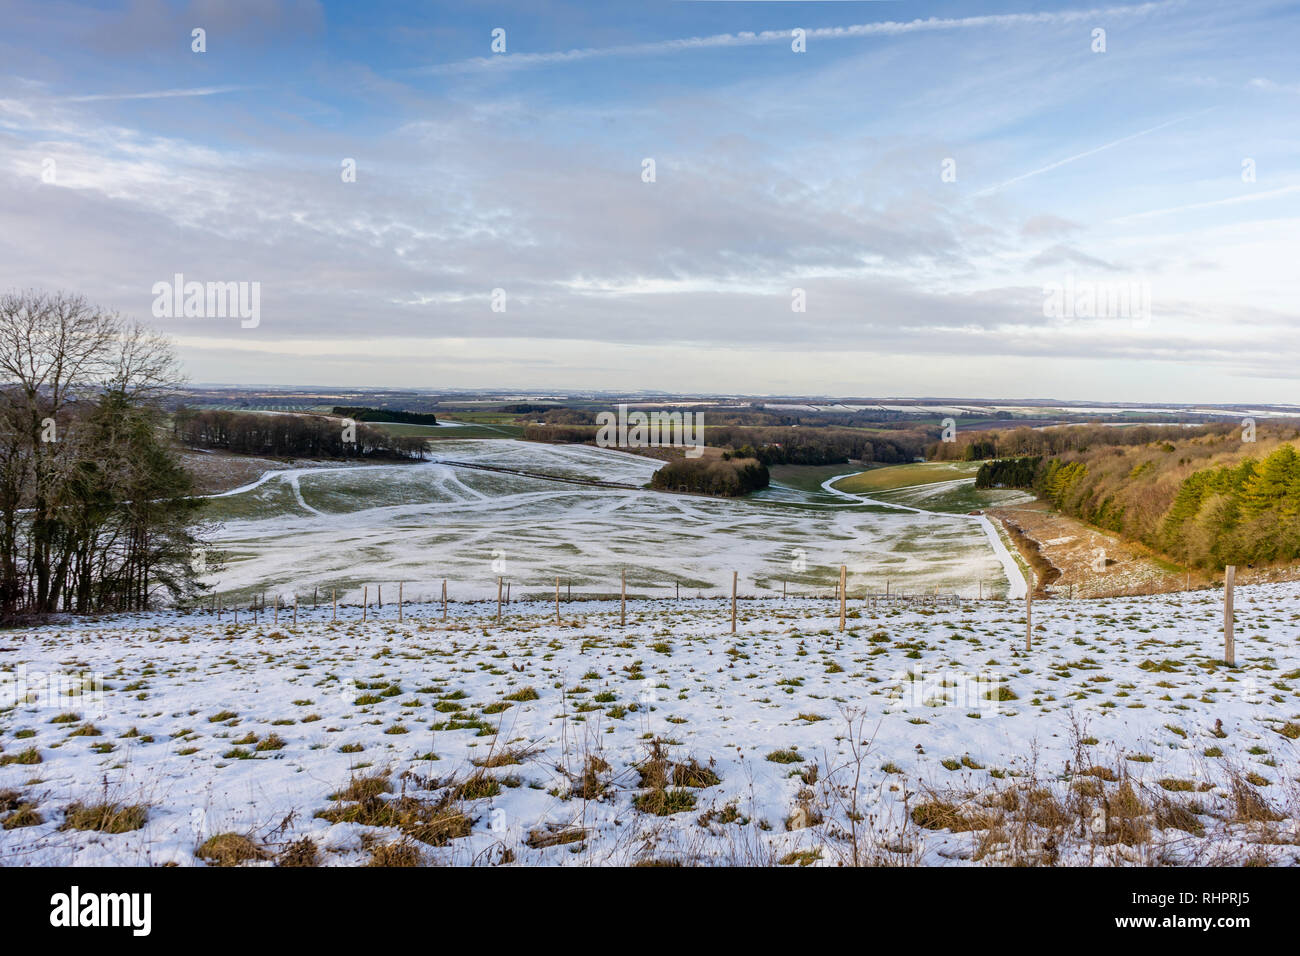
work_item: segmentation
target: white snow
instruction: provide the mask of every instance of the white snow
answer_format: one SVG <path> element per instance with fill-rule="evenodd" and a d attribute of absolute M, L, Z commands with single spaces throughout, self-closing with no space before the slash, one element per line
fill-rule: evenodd
<path fill-rule="evenodd" d="M 678 583 L 690 595 L 729 593 L 732 571 L 739 573 L 742 594 L 781 594 L 783 582 L 797 594 L 832 587 L 842 562 L 848 565 L 851 593 L 897 588 L 978 594 L 982 579 L 987 593 L 1023 593 L 1023 581 L 996 535 L 967 516 L 927 512 L 837 493 L 812 495 L 786 486 L 750 499 L 728 500 L 637 490 L 603 489 L 444 464 L 453 460 L 571 478 L 594 478 L 638 485 L 647 483 L 660 462 L 608 449 L 506 440 L 438 442 L 434 461 L 421 464 L 296 468 L 273 472 L 212 500 L 213 516 L 225 519 L 215 544 L 230 554 L 226 568 L 206 579 L 231 602 L 256 592 L 309 595 L 313 588 L 335 589 L 349 600 L 359 600 L 364 583 L 406 581 L 412 595 L 433 596 L 447 577 L 454 598 L 484 598 L 494 595 L 498 575 L 511 582 L 515 594 L 546 592 L 558 574 L 579 593 L 608 594 L 616 590 L 623 567 L 636 595 L 675 596 Z"/>
<path fill-rule="evenodd" d="M 327 865 L 365 862 L 363 839 L 395 840 L 397 831 L 315 818 L 350 777 L 388 771 L 395 792 L 430 799 L 474 770 L 470 760 L 517 745 L 536 748 L 522 763 L 485 771 L 503 782 L 497 794 L 468 801 L 473 834 L 422 851 L 430 862 L 499 861 L 505 849 L 524 864 L 624 863 L 649 858 L 711 863 L 771 861 L 802 850 L 826 866 L 844 859 L 848 823 L 842 801 L 853 774 L 844 708 L 861 710 L 869 746 L 857 795 L 879 850 L 934 864 L 972 862 L 981 836 L 903 825 L 927 789 L 990 792 L 1035 777 L 1063 794 L 1071 792 L 1072 721 L 1094 740 L 1085 761 L 1126 772 L 1142 794 L 1162 794 L 1160 779 L 1187 781 L 1206 828 L 1204 840 L 1178 830 L 1158 830 L 1153 841 L 1170 860 L 1191 861 L 1203 845 L 1297 863 L 1295 816 L 1268 826 L 1233 822 L 1226 768 L 1257 773 L 1264 798 L 1285 807 L 1297 776 L 1295 742 L 1281 733 L 1300 714 L 1300 590 L 1281 584 L 1237 589 L 1238 669 L 1221 666 L 1219 595 L 1213 593 L 1038 604 L 1036 646 L 1026 654 L 1022 607 L 1011 601 L 968 602 L 954 609 L 865 607 L 852 601 L 848 633 L 839 633 L 837 607 L 831 600 L 743 601 L 736 636 L 724 601 L 636 601 L 621 628 L 617 601 L 564 604 L 559 627 L 551 603 L 511 604 L 499 626 L 492 603 L 454 605 L 446 625 L 437 606 L 371 609 L 363 625 L 359 607 L 301 613 L 299 625 L 260 618 L 164 613 L 60 624 L 0 638 L 0 761 L 34 747 L 42 762 L 0 765 L 0 785 L 36 807 L 45 823 L 0 831 L 0 864 L 195 864 L 194 848 L 215 832 L 238 831 L 275 850 L 304 835 L 317 841 Z M 671 759 L 711 766 L 721 782 L 695 790 L 695 808 L 660 818 L 635 809 L 640 763 L 654 737 L 666 739 Z M 149 805 L 144 829 L 117 835 L 59 829 L 68 803 L 104 799 Z M 102 706 L 91 696 L 3 703 L 21 678 L 31 690 L 50 672 L 104 676 Z M 570 797 L 570 780 L 590 753 L 608 762 L 608 788 L 598 801 Z M 1152 862 L 1122 843 L 1103 847 L 1061 846 L 1061 862 Z M 549 824 L 587 828 L 582 843 L 533 849 L 527 834 Z M 1015 696 L 999 705 L 964 682 L 983 674 Z M 703 813 L 730 805 L 748 822 L 699 821 Z M 796 747 L 802 763 L 775 763 L 766 757 Z M 489 729 L 434 729 L 470 717 Z M 528 686 L 540 696 L 489 708 Z M 257 751 L 272 732 L 284 740 L 281 749 Z M 811 784 L 798 776 L 816 762 L 821 773 Z M 69 735 L 89 722 L 98 736 Z"/>

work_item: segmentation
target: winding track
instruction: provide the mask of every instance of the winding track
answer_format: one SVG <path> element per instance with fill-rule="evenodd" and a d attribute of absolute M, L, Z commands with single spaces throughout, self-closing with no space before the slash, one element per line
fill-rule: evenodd
<path fill-rule="evenodd" d="M 322 554 L 334 553 L 344 541 L 348 550 L 366 543 L 363 532 L 387 521 L 395 524 L 385 541 L 426 534 L 433 514 L 442 515 L 436 525 L 457 537 L 456 550 L 462 554 L 499 547 L 504 539 L 529 540 L 529 533 L 519 536 L 528 523 L 511 522 L 507 531 L 499 523 L 478 529 L 446 520 L 471 505 L 475 513 L 505 513 L 556 499 L 564 500 L 583 487 L 606 489 L 606 495 L 571 514 L 563 508 L 548 520 L 548 532 L 570 534 L 588 551 L 605 548 L 611 561 L 644 543 L 640 532 L 611 542 L 609 528 L 592 526 L 616 512 L 644 507 L 646 498 L 655 499 L 654 521 L 660 522 L 670 512 L 689 549 L 700 553 L 701 541 L 718 520 L 713 507 L 727 504 L 713 499 L 657 493 L 645 489 L 643 484 L 546 473 L 529 461 L 488 464 L 472 454 L 398 466 L 403 471 L 431 468 L 438 476 L 437 481 L 463 494 L 463 500 L 425 504 L 397 503 L 345 514 L 329 514 L 333 537 L 318 546 Z M 825 495 L 818 510 L 832 522 L 827 531 L 833 540 L 851 540 L 861 530 L 849 520 L 858 505 L 865 504 L 939 520 L 952 519 L 978 520 L 1007 581 L 1009 597 L 1024 596 L 1026 581 L 988 518 L 932 511 L 851 494 L 830 486 L 831 478 L 820 486 Z M 205 497 L 224 498 L 256 489 L 280 478 L 308 522 L 323 515 L 302 499 L 301 476 L 344 474 L 359 470 L 392 469 L 396 466 L 386 463 L 279 469 L 265 473 L 250 483 Z M 552 483 L 550 488 L 499 496 L 487 495 L 456 477 L 461 469 L 523 477 Z M 742 536 L 766 528 L 772 516 L 784 511 L 779 502 L 755 501 L 756 508 L 731 512 L 726 524 L 729 534 Z M 233 521 L 241 545 L 257 547 L 262 521 Z M 272 530 L 282 534 L 290 527 L 297 537 L 310 536 L 314 527 L 285 515 L 286 523 Z M 336 574 L 347 565 L 335 560 L 335 566 L 313 566 L 312 574 Z M 628 522 L 631 527 L 646 519 L 638 511 Z M 421 541 L 419 548 L 428 549 L 431 542 Z M 773 542 L 785 540 L 777 533 Z M 266 568 L 256 571 L 265 578 Z M 879 516 L 888 524 L 889 515 Z"/>
<path fill-rule="evenodd" d="M 1024 598 L 1027 592 L 1027 583 L 1019 567 L 986 515 L 972 515 L 937 512 L 910 506 L 874 499 L 864 495 L 849 493 L 833 487 L 833 483 L 846 476 L 835 476 L 824 481 L 821 486 L 826 492 L 866 504 L 880 506 L 923 515 L 974 520 L 980 524 L 995 554 L 1002 564 L 1009 583 L 1008 598 Z"/>

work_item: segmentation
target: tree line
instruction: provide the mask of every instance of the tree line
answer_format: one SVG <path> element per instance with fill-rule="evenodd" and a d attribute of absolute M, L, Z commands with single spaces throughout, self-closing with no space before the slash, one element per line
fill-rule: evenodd
<path fill-rule="evenodd" d="M 435 414 L 422 412 L 362 406 L 335 406 L 331 409 L 333 415 L 359 421 L 433 425 L 437 425 L 438 421 Z"/>
<path fill-rule="evenodd" d="M 813 465 L 840 464 L 852 460 L 882 463 L 905 463 L 920 455 L 926 440 L 924 431 L 902 431 L 885 433 L 836 428 L 759 428 L 739 426 L 708 426 L 706 433 L 706 444 L 732 448 L 738 456 L 755 458 L 767 465 L 784 464 Z"/>
<path fill-rule="evenodd" d="M 222 450 L 233 453 L 272 457 L 421 459 L 425 457 L 426 439 L 414 436 L 401 436 L 361 423 L 316 415 L 292 414 L 262 414 L 180 408 L 173 414 L 172 430 L 175 438 L 189 447 Z"/>
<path fill-rule="evenodd" d="M 670 461 L 654 473 L 649 487 L 659 490 L 694 492 L 723 497 L 738 497 L 769 486 L 769 471 L 758 459 L 733 458 L 681 458 Z"/>
<path fill-rule="evenodd" d="M 1053 458 L 1023 458 L 985 463 L 976 478 L 977 487 L 1027 487 L 1066 514 L 1139 542 L 1187 566 L 1218 570 L 1228 564 L 1248 565 L 1300 560 L 1300 456 L 1295 449 L 1296 429 L 1284 427 L 1256 443 L 1241 442 L 1235 436 L 1215 433 L 1177 442 L 1158 441 L 1146 446 L 1097 448 Z"/>
<path fill-rule="evenodd" d="M 1034 456 L 1054 456 L 1072 452 L 1086 452 L 1094 447 L 1141 446 L 1159 442 L 1175 442 L 1206 435 L 1229 435 L 1237 429 L 1227 422 L 1187 427 L 1175 425 L 1142 425 L 1119 427 L 1094 425 L 1056 426 L 1044 428 L 1021 427 L 1007 431 L 974 431 L 958 432 L 952 442 L 939 441 L 929 444 L 925 452 L 927 459 L 936 461 L 955 460 L 976 461 L 988 459 Z"/>
<path fill-rule="evenodd" d="M 1042 460 L 1041 456 L 988 461 L 982 464 L 976 474 L 975 489 L 1006 488 L 1033 488 L 1038 474 L 1038 467 Z"/>
<path fill-rule="evenodd" d="M 707 424 L 704 431 L 707 446 L 731 449 L 736 457 L 755 458 L 765 465 L 788 464 L 812 465 L 841 464 L 851 460 L 885 463 L 908 463 L 921 454 L 929 437 L 923 429 L 883 433 L 848 429 L 826 428 L 729 426 Z M 525 427 L 523 437 L 528 440 L 552 443 L 591 443 L 595 441 L 597 427 L 593 424 L 533 424 Z"/>
<path fill-rule="evenodd" d="M 146 610 L 160 595 L 179 600 L 199 589 L 194 559 L 205 552 L 192 480 L 166 437 L 160 401 L 180 376 L 168 341 L 72 294 L 30 291 L 0 295 L 0 617 L 7 621 L 56 612 L 84 613 Z"/>

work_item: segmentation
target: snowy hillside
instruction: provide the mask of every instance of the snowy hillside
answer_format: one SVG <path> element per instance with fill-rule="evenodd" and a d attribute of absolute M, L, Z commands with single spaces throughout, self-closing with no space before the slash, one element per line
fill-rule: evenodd
<path fill-rule="evenodd" d="M 1278 584 L 1238 590 L 1238 668 L 1222 665 L 1217 593 L 1037 604 L 1035 648 L 1024 650 L 1023 606 L 995 601 L 948 608 L 869 609 L 854 601 L 845 634 L 832 601 L 759 601 L 742 604 L 737 635 L 721 601 L 633 602 L 621 628 L 617 604 L 565 603 L 557 626 L 553 604 L 512 605 L 499 626 L 493 604 L 454 605 L 446 625 L 437 606 L 407 607 L 400 623 L 391 604 L 362 624 L 358 608 L 303 615 L 299 624 L 168 614 L 57 626 L 0 636 L 0 864 L 198 864 L 200 858 L 261 861 L 590 864 L 914 862 L 936 864 L 1298 861 L 1296 739 L 1300 731 L 1300 591 Z"/>

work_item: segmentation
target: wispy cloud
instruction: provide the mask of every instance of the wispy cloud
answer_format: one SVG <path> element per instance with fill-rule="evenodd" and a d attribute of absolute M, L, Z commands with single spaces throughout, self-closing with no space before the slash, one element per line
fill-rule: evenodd
<path fill-rule="evenodd" d="M 1248 88 L 1277 92 L 1300 93 L 1300 83 L 1279 83 L 1267 77 L 1254 77 L 1247 84 Z"/>
<path fill-rule="evenodd" d="M 599 58 L 660 55 L 711 49 L 749 46 L 790 41 L 791 29 L 754 32 L 745 31 L 640 43 L 537 53 L 505 53 L 419 68 L 415 72 L 434 75 L 454 74 L 487 69 L 512 69 L 545 66 Z M 907 21 L 889 21 L 833 27 L 808 28 L 805 32 L 808 41 L 900 35 L 909 33 L 965 30 L 1045 24 L 1064 24 L 1093 20 L 1101 17 L 1138 16 L 1179 5 L 1183 0 L 1154 0 L 1143 4 L 1079 10 L 989 15 L 955 18 L 930 18 Z"/>

